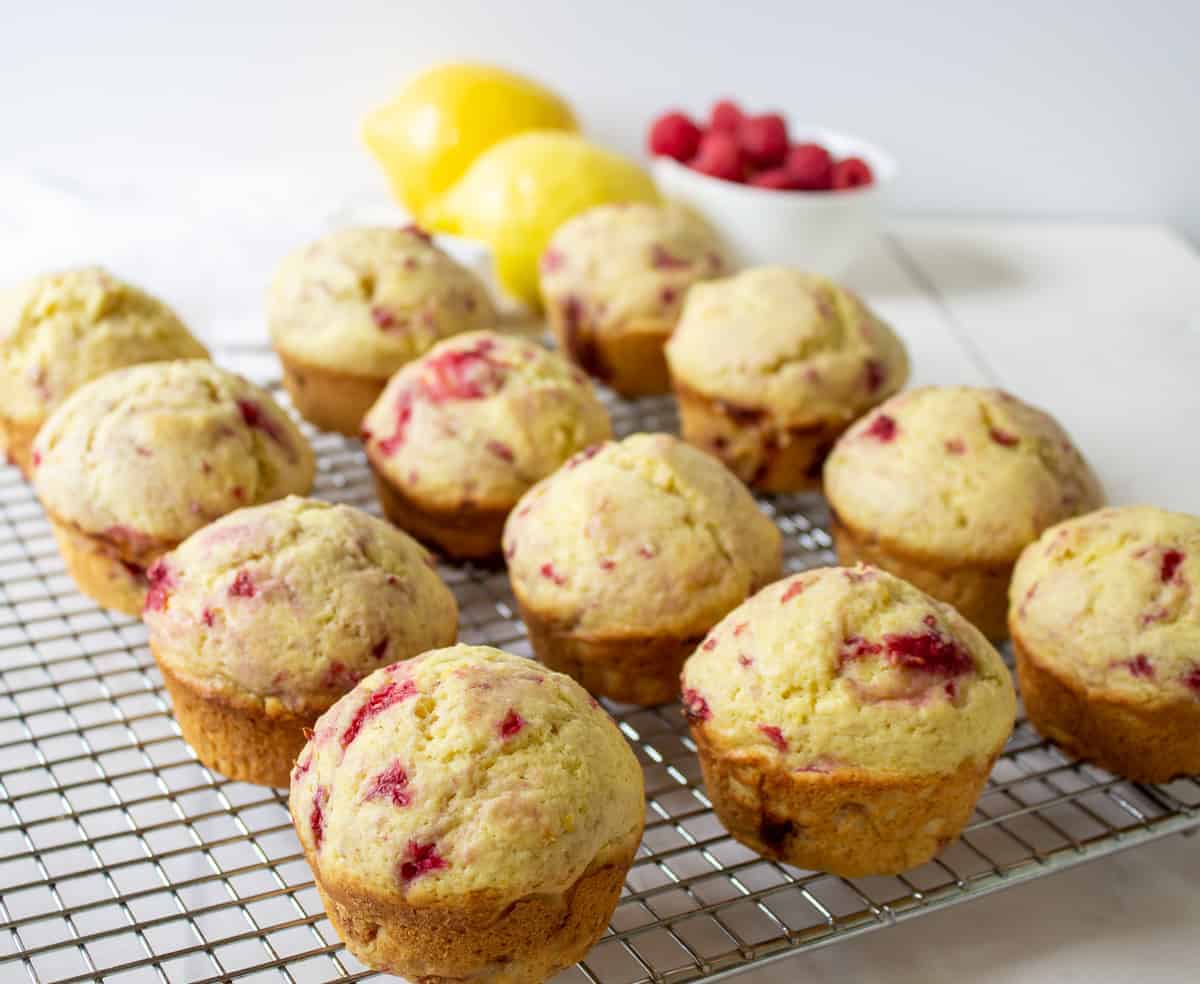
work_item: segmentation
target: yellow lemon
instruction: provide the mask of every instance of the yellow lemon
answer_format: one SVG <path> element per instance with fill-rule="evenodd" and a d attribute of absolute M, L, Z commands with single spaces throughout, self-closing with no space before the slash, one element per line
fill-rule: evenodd
<path fill-rule="evenodd" d="M 427 207 L 456 181 L 478 155 L 497 142 L 513 134 L 532 129 L 575 129 L 575 120 L 568 106 L 552 92 L 525 78 L 492 66 L 467 63 L 452 63 L 435 66 L 412 78 L 392 100 L 370 113 L 364 121 L 362 133 L 365 144 L 383 168 L 395 195 L 418 220 L 424 221 Z"/>
<path fill-rule="evenodd" d="M 434 229 L 484 241 L 492 247 L 498 281 L 507 291 L 533 307 L 539 306 L 537 262 L 553 233 L 567 219 L 593 206 L 614 202 L 659 200 L 656 188 L 648 173 L 630 160 L 573 134 L 559 131 L 534 131 L 510 137 L 484 152 L 431 210 L 430 219 Z"/>

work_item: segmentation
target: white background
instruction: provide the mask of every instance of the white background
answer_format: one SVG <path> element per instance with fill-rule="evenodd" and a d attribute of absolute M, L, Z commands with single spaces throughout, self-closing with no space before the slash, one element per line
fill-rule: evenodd
<path fill-rule="evenodd" d="M 240 0 L 183 4 L 152 0 L 64 3 L 0 0 L 0 168 L 34 169 L 65 184 L 127 187 L 166 182 L 184 188 L 218 172 L 280 167 L 355 188 L 377 180 L 356 142 L 356 120 L 414 70 L 434 60 L 457 57 L 490 59 L 539 76 L 570 98 L 593 135 L 637 153 L 647 119 L 674 103 L 704 108 L 713 97 L 732 93 L 756 109 L 780 108 L 793 119 L 855 132 L 892 150 L 903 168 L 897 203 L 905 210 L 1167 220 L 1200 241 L 1200 137 L 1195 99 L 1200 86 L 1200 3 L 1189 0 L 1014 0 L 1004 3 L 799 0 L 630 2 L 439 0 L 419 4 L 382 0 Z"/>

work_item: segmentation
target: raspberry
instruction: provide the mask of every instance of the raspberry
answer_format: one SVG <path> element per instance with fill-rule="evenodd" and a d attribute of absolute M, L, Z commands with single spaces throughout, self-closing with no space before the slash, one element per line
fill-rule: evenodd
<path fill-rule="evenodd" d="M 711 110 L 709 124 L 709 132 L 721 132 L 736 133 L 744 118 L 742 111 L 735 103 L 729 100 L 721 100 L 714 104 Z"/>
<path fill-rule="evenodd" d="M 762 724 L 758 726 L 758 730 L 771 741 L 779 751 L 784 752 L 788 751 L 788 743 L 781 730 L 778 726 Z"/>
<path fill-rule="evenodd" d="M 739 182 L 743 181 L 744 169 L 742 153 L 736 138 L 732 133 L 716 130 L 712 130 L 703 137 L 698 153 L 691 161 L 689 166 L 701 173 L 724 180 Z"/>
<path fill-rule="evenodd" d="M 873 175 L 871 169 L 861 158 L 849 157 L 838 162 L 833 166 L 832 181 L 832 187 L 836 190 L 843 190 L 873 184 Z"/>
<path fill-rule="evenodd" d="M 785 166 L 795 183 L 794 187 L 804 190 L 829 190 L 832 186 L 833 160 L 828 151 L 817 143 L 801 143 L 793 146 L 788 152 Z"/>
<path fill-rule="evenodd" d="M 1019 439 L 1016 435 L 998 428 L 992 427 L 989 432 L 990 438 L 996 443 L 1004 447 L 1014 447 L 1019 443 Z"/>
<path fill-rule="evenodd" d="M 395 807 L 405 807 L 411 805 L 412 795 L 409 789 L 409 775 L 398 760 L 374 777 L 363 798 L 366 802 L 378 798 L 389 799 Z"/>
<path fill-rule="evenodd" d="M 1174 549 L 1169 549 L 1163 554 L 1161 563 L 1160 576 L 1163 583 L 1167 583 L 1173 580 L 1178 569 L 1185 557 L 1181 551 Z"/>
<path fill-rule="evenodd" d="M 409 841 L 405 857 L 398 866 L 398 873 L 401 881 L 406 884 L 426 873 L 447 868 L 448 864 L 438 853 L 434 844 L 421 844 L 415 841 Z"/>
<path fill-rule="evenodd" d="M 522 730 L 526 722 L 515 709 L 510 708 L 507 713 L 498 726 L 499 733 L 502 739 L 507 739 L 513 737 Z"/>
<path fill-rule="evenodd" d="M 680 112 L 671 112 L 663 115 L 654 121 L 649 132 L 648 144 L 650 152 L 657 156 L 666 156 L 685 163 L 694 156 L 701 143 L 702 131 L 688 116 Z"/>
<path fill-rule="evenodd" d="M 309 821 L 311 831 L 316 849 L 320 851 L 323 841 L 326 823 L 325 808 L 328 801 L 329 791 L 325 786 L 318 786 L 314 794 Z"/>
<path fill-rule="evenodd" d="M 930 631 L 917 634 L 888 634 L 884 636 L 887 658 L 893 665 L 947 677 L 960 675 L 973 669 L 972 659 L 954 640 L 946 638 L 941 632 L 932 616 L 927 616 L 924 621 Z"/>
<path fill-rule="evenodd" d="M 886 414 L 878 414 L 863 434 L 885 443 L 891 442 L 895 438 L 897 431 L 897 425 L 894 419 Z"/>
<path fill-rule="evenodd" d="M 269 437 L 282 445 L 286 446 L 285 439 L 278 425 L 263 413 L 260 406 L 255 402 L 248 400 L 240 399 L 236 402 L 243 421 L 249 428 L 261 430 Z"/>
<path fill-rule="evenodd" d="M 1155 674 L 1154 668 L 1146 654 L 1142 653 L 1137 655 L 1129 660 L 1125 661 L 1125 665 L 1131 674 L 1136 677 L 1150 679 L 1154 678 Z"/>
<path fill-rule="evenodd" d="M 790 583 L 790 584 L 781 597 L 781 605 L 786 603 L 803 592 L 807 585 L 803 580 L 798 579 Z"/>
<path fill-rule="evenodd" d="M 692 688 L 687 688 L 682 693 L 684 714 L 689 723 L 705 722 L 711 718 L 711 711 L 704 697 Z"/>
<path fill-rule="evenodd" d="M 169 592 L 175 585 L 175 580 L 173 574 L 162 560 L 158 560 L 149 569 L 147 573 L 149 587 L 144 604 L 144 611 L 166 611 Z"/>
<path fill-rule="evenodd" d="M 416 695 L 416 687 L 412 680 L 406 680 L 401 682 L 391 681 L 370 695 L 364 703 L 356 711 L 341 737 L 340 742 L 343 749 L 349 746 L 356 738 L 367 721 L 390 707 Z"/>
<path fill-rule="evenodd" d="M 788 155 L 788 138 L 786 124 L 782 116 L 775 114 L 764 114 L 745 118 L 738 130 L 738 138 L 745 154 L 752 163 L 760 167 L 770 167 L 781 164 Z"/>
<path fill-rule="evenodd" d="M 776 167 L 757 173 L 750 178 L 748 183 L 754 186 L 774 190 L 800 190 L 790 172 L 784 167 Z"/>

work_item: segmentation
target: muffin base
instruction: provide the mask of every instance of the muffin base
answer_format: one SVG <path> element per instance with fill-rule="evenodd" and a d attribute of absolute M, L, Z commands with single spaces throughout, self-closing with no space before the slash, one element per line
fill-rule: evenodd
<path fill-rule="evenodd" d="M 650 318 L 635 319 L 617 327 L 608 327 L 601 331 L 594 325 L 581 319 L 567 317 L 565 305 L 549 299 L 546 304 L 547 319 L 559 349 L 576 365 L 623 396 L 631 398 L 670 392 L 670 378 L 663 349 L 673 329 L 672 323 Z"/>
<path fill-rule="evenodd" d="M 32 476 L 32 445 L 43 420 L 24 420 L 0 417 L 0 447 L 4 452 L 9 462 L 17 467 L 26 479 L 30 480 Z"/>
<path fill-rule="evenodd" d="M 369 967 L 428 984 L 470 981 L 479 984 L 532 984 L 543 981 L 580 960 L 603 933 L 616 906 L 624 880 L 640 841 L 640 830 L 612 861 L 593 865 L 561 894 L 537 893 L 501 907 L 483 898 L 416 907 L 324 885 L 317 856 L 305 852 L 330 922 L 353 955 Z"/>
<path fill-rule="evenodd" d="M 676 382 L 675 390 L 678 401 L 682 436 L 689 443 L 718 458 L 747 485 L 764 492 L 806 491 L 820 488 L 821 471 L 824 461 L 836 440 L 846 427 L 844 422 L 817 423 L 800 427 L 787 427 L 780 424 L 761 408 L 735 407 L 723 401 L 706 396 Z"/>
<path fill-rule="evenodd" d="M 321 430 L 337 432 L 350 437 L 359 437 L 363 418 L 382 392 L 388 378 L 370 377 L 310 366 L 292 358 L 277 349 L 283 371 L 282 382 L 294 406 L 303 417 Z"/>
<path fill-rule="evenodd" d="M 529 609 L 518 600 L 518 607 L 536 657 L 549 668 L 568 674 L 591 693 L 625 703 L 653 706 L 677 700 L 680 692 L 679 678 L 684 663 L 703 639 L 703 635 L 689 637 L 628 635 L 588 637 L 565 628 L 559 623 L 543 618 Z"/>
<path fill-rule="evenodd" d="M 444 510 L 432 509 L 419 503 L 396 488 L 372 465 L 377 495 L 388 520 L 421 541 L 453 557 L 476 559 L 488 558 L 500 554 L 503 528 L 511 507 L 501 509 L 473 506 Z"/>
<path fill-rule="evenodd" d="M 1144 783 L 1164 783 L 1182 775 L 1200 775 L 1200 702 L 1188 696 L 1147 706 L 1118 696 L 1089 693 L 1085 687 L 1042 665 L 1012 627 L 1012 640 L 1019 686 L 1028 717 L 1038 732 L 1078 759 L 1090 761 L 1115 774 Z"/>
<path fill-rule="evenodd" d="M 151 649 L 171 698 L 173 711 L 184 738 L 203 765 L 229 778 L 272 787 L 289 787 L 292 767 L 307 741 L 305 730 L 313 727 L 319 714 L 302 715 L 286 711 L 272 711 L 249 701 L 242 703 L 208 694 L 172 672 L 158 656 L 152 642 Z"/>
<path fill-rule="evenodd" d="M 1002 745 L 986 761 L 967 760 L 953 772 L 930 775 L 883 774 L 857 768 L 836 769 L 832 772 L 790 772 L 759 754 L 727 753 L 698 726 L 689 729 L 695 739 L 707 792 L 717 816 L 735 839 L 761 854 L 810 870 L 826 871 L 844 877 L 898 874 L 927 862 L 960 833 L 970 818 Z"/>
<path fill-rule="evenodd" d="M 133 616 L 140 616 L 148 585 L 144 572 L 159 556 L 173 548 L 174 544 L 160 544 L 157 548 L 144 550 L 136 554 L 125 554 L 110 540 L 83 532 L 73 525 L 48 514 L 54 536 L 69 573 L 80 591 L 104 607 Z"/>
<path fill-rule="evenodd" d="M 832 509 L 831 531 L 839 564 L 849 567 L 859 562 L 876 566 L 903 578 L 937 599 L 952 605 L 992 641 L 1003 641 L 1008 635 L 1007 615 L 1008 601 L 1007 595 L 1014 564 L 990 565 L 933 561 L 905 553 L 883 543 L 875 537 L 850 527 Z"/>

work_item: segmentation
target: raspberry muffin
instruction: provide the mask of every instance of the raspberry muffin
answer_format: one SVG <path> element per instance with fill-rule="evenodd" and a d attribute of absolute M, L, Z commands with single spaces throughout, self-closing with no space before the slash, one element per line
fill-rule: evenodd
<path fill-rule="evenodd" d="M 282 362 L 284 385 L 300 413 L 320 428 L 357 436 L 364 415 L 379 396 L 389 376 L 442 339 L 461 332 L 495 326 L 497 313 L 482 281 L 433 244 L 428 234 L 414 225 L 403 228 L 365 227 L 338 231 L 289 255 L 278 267 L 269 292 L 267 318 L 273 345 Z"/>
<path fill-rule="evenodd" d="M 511 583 L 535 653 L 547 665 L 570 674 L 592 692 L 623 701 L 651 706 L 676 699 L 682 663 L 711 626 L 755 591 L 781 575 L 781 538 L 777 527 L 760 511 L 744 486 L 716 460 L 667 434 L 636 434 L 618 443 L 599 444 L 570 460 L 561 470 L 532 488 L 511 515 L 504 531 L 504 547 Z"/>
<path fill-rule="evenodd" d="M 1021 550 L 1052 524 L 1098 507 L 1104 498 L 1096 477 L 1060 425 L 1051 416 L 999 390 L 964 387 L 927 387 L 896 396 L 854 426 L 839 440 L 824 469 L 824 486 L 833 516 L 833 535 L 840 563 L 863 561 L 883 567 L 955 607 L 991 639 L 1006 637 L 1007 591 L 1014 563 Z"/>
<path fill-rule="evenodd" d="M 314 477 L 313 453 L 301 433 L 265 390 L 206 361 L 188 360 L 156 363 L 114 371 L 79 388 L 56 409 L 38 433 L 32 451 L 33 480 L 68 569 L 81 591 L 106 607 L 133 615 L 140 613 L 148 586 L 147 571 L 156 559 L 197 530 L 234 509 L 309 491 Z"/>
<path fill-rule="evenodd" d="M 605 929 L 640 841 L 645 816 L 642 769 L 612 720 L 576 683 L 533 662 L 486 647 L 458 646 L 431 652 L 373 673 L 322 716 L 292 775 L 290 806 L 295 826 L 330 919 L 351 952 L 366 965 L 416 981 L 536 982 L 544 980 L 582 958 Z"/>
<path fill-rule="evenodd" d="M 1145 506 L 1104 509 L 1052 527 L 1023 552 L 1015 568 L 1010 597 L 1009 622 L 1021 690 L 1028 716 L 1039 731 L 1077 757 L 1090 760 L 1115 773 L 1143 782 L 1166 782 L 1182 774 L 1200 773 L 1200 518 Z"/>
<path fill-rule="evenodd" d="M 453 595 L 437 575 L 425 550 L 403 532 L 352 507 L 291 496 L 275 503 L 235 511 L 199 531 L 154 564 L 143 617 L 149 631 L 149 644 L 167 686 L 182 734 L 205 765 L 231 778 L 273 786 L 288 786 L 290 771 L 319 715 L 366 676 L 381 667 L 457 640 L 457 608 Z"/>
<path fill-rule="evenodd" d="M 478 331 L 441 342 L 424 356 L 397 372 L 364 421 L 363 438 L 385 512 L 393 522 L 456 557 L 483 557 L 499 553 L 504 520 L 522 494 L 577 452 L 612 435 L 607 412 L 583 374 L 534 341 Z"/>
<path fill-rule="evenodd" d="M 167 305 L 96 266 L 37 277 L 0 295 L 0 450 L 29 477 L 31 444 L 39 428 L 52 411 L 77 387 L 110 371 L 139 363 L 186 358 L 207 358 L 208 353 Z"/>
<path fill-rule="evenodd" d="M 832 444 L 853 420 L 901 388 L 909 376 L 904 344 L 856 296 L 824 277 L 779 267 L 753 269 L 690 291 L 677 327 L 665 350 L 678 402 L 684 439 L 720 458 L 736 475 L 752 487 L 770 492 L 800 490 L 818 487 L 821 465 Z"/>
<path fill-rule="evenodd" d="M 540 261 L 540 288 L 548 320 L 561 350 L 589 373 L 626 397 L 666 392 L 671 388 L 662 348 L 677 322 L 686 293 L 693 284 L 722 275 L 733 269 L 730 257 L 712 229 L 701 218 L 677 204 L 620 204 L 595 207 L 566 222 L 556 231 Z"/>
<path fill-rule="evenodd" d="M 949 606 L 937 602 L 908 583 L 873 567 L 812 570 L 771 585 L 728 615 L 689 658 L 683 672 L 684 706 L 715 812 L 734 837 L 760 853 L 801 867 L 851 877 L 898 873 L 928 861 L 963 828 L 1015 721 L 1015 695 L 1011 677 L 999 654 L 978 631 Z"/>

